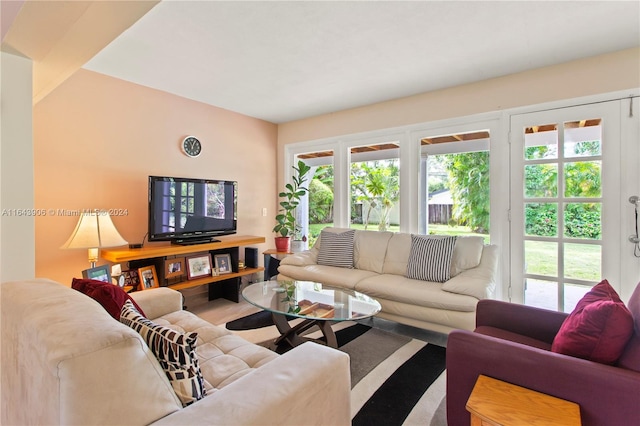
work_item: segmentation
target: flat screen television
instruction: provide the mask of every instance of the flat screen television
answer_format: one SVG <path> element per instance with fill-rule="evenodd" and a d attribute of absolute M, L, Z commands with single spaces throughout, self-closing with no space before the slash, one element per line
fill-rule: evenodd
<path fill-rule="evenodd" d="M 149 176 L 148 194 L 149 212 L 148 241 L 170 241 L 176 244 L 195 244 L 218 241 L 214 237 L 236 233 L 237 227 L 237 183 L 233 181 L 171 177 Z"/>

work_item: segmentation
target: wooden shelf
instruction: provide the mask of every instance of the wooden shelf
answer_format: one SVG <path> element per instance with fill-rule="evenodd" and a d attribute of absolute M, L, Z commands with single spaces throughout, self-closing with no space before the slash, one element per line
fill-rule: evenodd
<path fill-rule="evenodd" d="M 237 272 L 215 276 L 209 276 L 192 280 L 185 281 L 175 284 L 169 285 L 168 287 L 176 290 L 180 290 L 194 287 L 215 282 L 226 280 L 232 278 L 248 275 L 262 271 L 264 271 L 264 267 L 259 267 L 257 268 L 246 268 L 241 270 Z"/>
<path fill-rule="evenodd" d="M 160 257 L 181 255 L 235 247 L 248 245 L 265 243 L 265 238 L 258 236 L 247 236 L 233 235 L 231 236 L 220 237 L 220 242 L 191 245 L 175 245 L 168 243 L 150 245 L 139 249 L 101 249 L 101 257 L 111 262 L 116 263 L 127 262 L 133 260 L 139 260 Z M 227 277 L 232 274 L 226 274 Z"/>
<path fill-rule="evenodd" d="M 135 268 L 149 264 L 154 264 L 156 269 L 160 268 L 159 280 L 161 286 L 167 286 L 172 289 L 179 290 L 215 283 L 220 283 L 215 286 L 209 286 L 209 299 L 223 297 L 238 303 L 239 277 L 250 275 L 265 270 L 264 267 L 237 269 L 239 257 L 239 247 L 244 246 L 265 243 L 265 237 L 255 236 L 232 235 L 221 237 L 219 242 L 190 245 L 176 245 L 168 243 L 152 243 L 140 249 L 105 249 L 101 251 L 101 257 L 113 263 L 122 263 L 129 262 L 129 267 Z M 191 280 L 178 281 L 166 278 L 162 272 L 167 258 L 179 256 L 187 256 L 191 254 L 204 252 L 229 254 L 231 258 L 232 268 L 235 272 L 213 276 L 207 276 Z"/>

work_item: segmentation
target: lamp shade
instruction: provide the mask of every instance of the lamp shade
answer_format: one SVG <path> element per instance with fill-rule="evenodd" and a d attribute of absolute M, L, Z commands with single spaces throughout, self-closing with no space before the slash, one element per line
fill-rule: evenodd
<path fill-rule="evenodd" d="M 60 247 L 64 249 L 71 249 L 76 248 L 81 249 L 98 248 L 115 247 L 128 244 L 117 231 L 108 213 L 103 211 L 83 212 L 74 230 L 69 239 Z"/>

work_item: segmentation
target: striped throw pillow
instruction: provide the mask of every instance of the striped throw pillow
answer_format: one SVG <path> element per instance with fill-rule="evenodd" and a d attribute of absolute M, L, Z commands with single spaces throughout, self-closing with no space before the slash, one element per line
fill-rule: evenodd
<path fill-rule="evenodd" d="M 437 237 L 421 235 L 411 235 L 411 246 L 406 275 L 408 278 L 442 283 L 450 279 L 450 270 L 452 257 L 456 241 L 456 236 L 446 237 Z"/>
<path fill-rule="evenodd" d="M 351 230 L 339 233 L 336 233 L 323 230 L 320 237 L 320 247 L 317 259 L 318 265 L 332 266 L 352 269 L 354 266 L 354 244 L 355 230 Z"/>
<path fill-rule="evenodd" d="M 140 334 L 156 357 L 168 378 L 176 394 L 184 407 L 206 396 L 203 378 L 195 351 L 197 333 L 193 332 L 184 334 L 163 326 L 156 324 L 140 315 L 131 302 L 127 301 L 121 310 L 120 322 L 132 328 Z"/>

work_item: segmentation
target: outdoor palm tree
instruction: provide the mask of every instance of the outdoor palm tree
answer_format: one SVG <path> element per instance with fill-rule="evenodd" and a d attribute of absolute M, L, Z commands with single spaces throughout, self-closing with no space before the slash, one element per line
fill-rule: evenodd
<path fill-rule="evenodd" d="M 378 214 L 378 228 L 381 232 L 387 230 L 389 225 L 389 216 L 392 208 L 399 201 L 399 171 L 395 160 L 384 160 L 382 161 L 375 161 L 352 164 L 352 191 L 357 201 L 368 205 L 367 214 L 364 223 L 366 230 L 371 220 L 372 211 Z"/>

